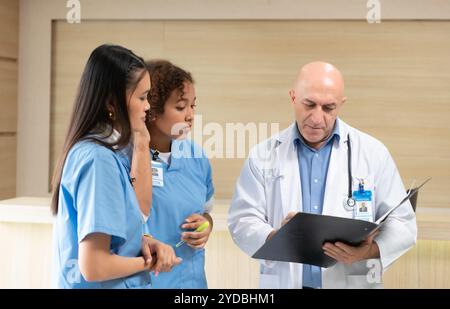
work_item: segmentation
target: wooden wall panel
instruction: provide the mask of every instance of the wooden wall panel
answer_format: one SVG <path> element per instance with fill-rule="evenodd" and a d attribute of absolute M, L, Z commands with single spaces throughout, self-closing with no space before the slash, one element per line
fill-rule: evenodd
<path fill-rule="evenodd" d="M 2 60 L 0 57 L 0 112 L 0 132 L 16 132 L 17 128 L 17 61 Z"/>
<path fill-rule="evenodd" d="M 416 246 L 399 259 L 388 269 L 384 275 L 383 280 L 385 288 L 418 288 L 431 289 L 435 288 L 446 289 L 450 288 L 450 283 L 448 279 L 450 275 L 450 241 L 430 240 L 419 240 Z"/>
<path fill-rule="evenodd" d="M 11 198 L 15 196 L 16 175 L 16 136 L 10 136 L 0 133 L 0 199 L 4 199 Z"/>
<path fill-rule="evenodd" d="M 0 0 L 0 58 L 8 58 L 17 59 L 18 53 L 18 39 L 19 17 L 19 0 Z"/>
<path fill-rule="evenodd" d="M 19 0 L 0 0 L 0 199 L 14 197 L 16 190 L 16 143 L 17 121 L 17 81 L 18 35 Z"/>
<path fill-rule="evenodd" d="M 348 100 L 342 111 L 342 119 L 383 141 L 388 147 L 397 163 L 406 186 L 414 179 L 421 180 L 429 176 L 434 178 L 419 194 L 419 207 L 450 207 L 450 195 L 447 190 L 450 186 L 450 92 L 448 86 L 450 82 L 450 21 L 385 21 L 374 26 L 363 21 L 86 21 L 79 25 L 71 25 L 62 21 L 54 23 L 52 99 L 51 163 L 59 152 L 80 74 L 89 53 L 99 43 L 112 41 L 129 47 L 145 58 L 167 58 L 192 72 L 197 83 L 198 113 L 203 116 L 203 125 L 215 121 L 224 127 L 226 123 L 277 122 L 282 130 L 294 120 L 287 93 L 301 64 L 317 59 L 331 62 L 341 69 L 346 79 L 346 93 Z M 243 162 L 242 158 L 226 159 L 218 158 L 212 160 L 216 197 L 222 199 L 230 199 Z"/>

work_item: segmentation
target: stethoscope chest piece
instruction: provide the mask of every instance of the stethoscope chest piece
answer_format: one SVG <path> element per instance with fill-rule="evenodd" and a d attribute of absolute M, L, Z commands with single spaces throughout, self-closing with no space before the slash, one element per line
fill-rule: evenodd
<path fill-rule="evenodd" d="M 356 202 L 354 198 L 350 197 L 345 197 L 343 202 L 344 206 L 345 209 L 349 211 L 352 211 L 354 208 L 356 204 Z"/>

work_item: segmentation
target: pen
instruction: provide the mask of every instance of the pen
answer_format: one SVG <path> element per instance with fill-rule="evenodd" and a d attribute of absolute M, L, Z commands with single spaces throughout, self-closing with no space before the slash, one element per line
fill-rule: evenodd
<path fill-rule="evenodd" d="M 195 231 L 196 232 L 202 232 L 210 226 L 209 221 L 207 221 L 203 222 L 200 226 L 199 225 Z M 186 241 L 182 240 L 180 242 L 176 244 L 176 248 L 177 248 L 184 244 L 185 242 Z"/>

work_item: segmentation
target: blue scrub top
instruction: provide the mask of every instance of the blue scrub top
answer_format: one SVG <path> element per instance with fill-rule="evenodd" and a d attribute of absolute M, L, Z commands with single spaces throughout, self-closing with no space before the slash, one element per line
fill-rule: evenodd
<path fill-rule="evenodd" d="M 161 273 L 156 278 L 152 272 L 152 288 L 165 288 L 172 289 L 176 288 L 207 289 L 207 284 L 204 267 L 205 263 L 205 249 L 194 249 L 185 244 L 178 248 L 174 246 L 181 240 L 181 233 L 187 231 L 180 227 L 190 215 L 196 213 L 202 215 L 205 211 L 205 203 L 212 198 L 214 191 L 212 179 L 210 162 L 200 147 L 188 139 L 179 141 L 175 139 L 172 143 L 170 166 L 163 162 L 164 187 L 153 186 L 152 205 L 151 213 L 146 225 L 150 234 L 157 239 L 174 247 L 176 254 L 183 259 L 182 263 L 174 267 L 171 272 Z"/>
<path fill-rule="evenodd" d="M 74 145 L 69 152 L 64 166 L 59 193 L 59 207 L 54 226 L 54 283 L 60 288 L 150 288 L 150 272 L 141 272 L 128 277 L 100 282 L 86 282 L 80 272 L 78 264 L 78 245 L 86 236 L 92 233 L 100 233 L 111 235 L 111 253 L 126 257 L 135 257 L 140 256 L 143 227 L 142 215 L 132 186 L 130 182 L 129 175 L 118 154 L 107 148 L 90 141 L 81 141 Z"/>

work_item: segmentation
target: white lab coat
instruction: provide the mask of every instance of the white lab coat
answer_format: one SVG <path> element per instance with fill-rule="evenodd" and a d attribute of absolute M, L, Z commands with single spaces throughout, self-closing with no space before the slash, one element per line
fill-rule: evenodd
<path fill-rule="evenodd" d="M 293 143 L 295 121 L 291 126 L 278 134 L 254 147 L 244 165 L 237 183 L 229 212 L 228 225 L 233 240 L 247 255 L 253 255 L 264 243 L 269 233 L 274 229 L 279 229 L 282 221 L 290 211 L 302 211 L 302 197 L 297 152 Z M 352 158 L 353 190 L 357 189 L 358 179 L 365 179 L 365 190 L 373 190 L 373 216 L 376 220 L 388 211 L 389 207 L 396 205 L 405 196 L 405 189 L 395 164 L 386 147 L 376 139 L 350 126 L 339 119 L 340 140 L 334 139 L 327 177 L 322 214 L 352 218 L 352 213 L 344 209 L 343 202 L 348 193 L 347 146 L 347 134 L 349 133 L 352 146 Z M 339 263 L 329 268 L 322 268 L 322 288 L 382 288 L 381 274 L 393 262 L 415 244 L 417 236 L 417 229 L 415 215 L 408 201 L 390 215 L 380 233 L 374 238 L 380 250 L 380 259 L 357 262 L 351 265 Z M 302 288 L 302 264 L 297 263 L 260 261 L 260 288 Z"/>

